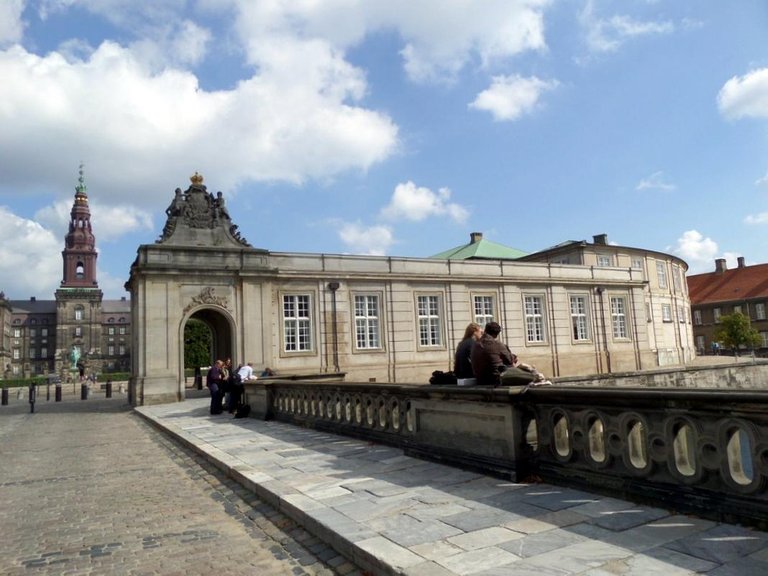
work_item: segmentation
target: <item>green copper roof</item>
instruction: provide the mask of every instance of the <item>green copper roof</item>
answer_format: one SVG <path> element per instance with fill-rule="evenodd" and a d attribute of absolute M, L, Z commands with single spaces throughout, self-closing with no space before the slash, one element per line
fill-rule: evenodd
<path fill-rule="evenodd" d="M 434 255 L 430 258 L 440 259 L 457 260 L 476 259 L 511 260 L 526 256 L 526 253 L 516 249 L 483 239 L 481 234 L 472 233 L 470 243 L 459 246 Z"/>

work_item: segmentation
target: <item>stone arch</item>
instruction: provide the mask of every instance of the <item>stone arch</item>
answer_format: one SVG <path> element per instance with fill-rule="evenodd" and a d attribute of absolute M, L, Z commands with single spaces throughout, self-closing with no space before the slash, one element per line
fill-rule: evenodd
<path fill-rule="evenodd" d="M 236 325 L 231 315 L 227 310 L 217 306 L 203 305 L 189 310 L 184 314 L 179 327 L 179 355 L 180 379 L 184 382 L 184 330 L 187 323 L 190 319 L 196 319 L 205 323 L 211 331 L 213 338 L 213 343 L 210 360 L 211 364 L 217 359 L 231 358 L 236 363 L 237 337 Z"/>

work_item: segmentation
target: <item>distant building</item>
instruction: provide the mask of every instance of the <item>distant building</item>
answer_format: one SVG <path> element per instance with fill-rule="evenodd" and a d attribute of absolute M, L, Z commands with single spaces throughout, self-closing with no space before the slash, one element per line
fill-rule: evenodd
<path fill-rule="evenodd" d="M 4 378 L 19 378 L 54 373 L 65 379 L 83 374 L 126 371 L 130 368 L 131 319 L 129 299 L 104 300 L 96 276 L 97 255 L 82 168 L 74 199 L 69 227 L 62 253 L 63 273 L 61 284 L 55 293 L 55 300 L 12 300 L 0 291 L 0 325 L 2 329 L 2 344 L 0 352 Z"/>
<path fill-rule="evenodd" d="M 729 270 L 724 258 L 716 259 L 714 272 L 688 276 L 687 280 L 691 303 L 695 343 L 698 354 L 713 354 L 714 333 L 720 321 L 721 316 L 741 312 L 751 320 L 752 325 L 760 334 L 762 338 L 761 348 L 768 349 L 768 320 L 766 316 L 766 303 L 768 303 L 768 264 L 745 266 L 744 257 L 739 257 L 737 268 Z"/>

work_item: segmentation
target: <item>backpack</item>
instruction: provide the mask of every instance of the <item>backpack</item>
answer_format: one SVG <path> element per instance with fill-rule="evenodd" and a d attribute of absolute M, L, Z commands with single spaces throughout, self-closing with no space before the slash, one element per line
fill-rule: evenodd
<path fill-rule="evenodd" d="M 250 404 L 242 404 L 236 409 L 235 413 L 234 418 L 245 418 L 249 416 L 251 409 Z"/>
<path fill-rule="evenodd" d="M 455 374 L 451 371 L 445 372 L 437 370 L 432 373 L 432 376 L 428 382 L 432 385 L 457 385 L 457 378 Z"/>

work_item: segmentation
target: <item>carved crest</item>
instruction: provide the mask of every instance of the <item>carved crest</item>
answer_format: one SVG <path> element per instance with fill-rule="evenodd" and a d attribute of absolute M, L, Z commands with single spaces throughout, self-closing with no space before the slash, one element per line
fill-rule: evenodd
<path fill-rule="evenodd" d="M 202 289 L 199 295 L 192 298 L 190 303 L 185 307 L 184 312 L 185 314 L 191 309 L 199 305 L 207 304 L 208 305 L 215 305 L 227 309 L 229 309 L 228 301 L 226 297 L 218 296 L 215 295 L 215 289 L 211 287 L 207 287 Z"/>

